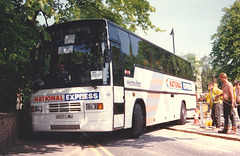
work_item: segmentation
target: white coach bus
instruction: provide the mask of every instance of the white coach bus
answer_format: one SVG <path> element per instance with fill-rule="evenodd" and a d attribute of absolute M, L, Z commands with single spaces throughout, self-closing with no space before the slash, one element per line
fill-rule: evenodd
<path fill-rule="evenodd" d="M 191 64 L 187 61 L 145 40 L 113 23 L 106 20 L 80 20 L 51 26 L 45 29 L 51 35 L 51 40 L 39 42 L 34 58 L 33 69 L 33 91 L 31 99 L 31 110 L 33 131 L 38 132 L 100 132 L 113 131 L 119 129 L 128 129 L 132 137 L 139 137 L 147 125 L 148 126 L 176 120 L 180 124 L 185 124 L 187 117 L 193 117 L 196 106 L 196 99 L 195 86 Z"/>

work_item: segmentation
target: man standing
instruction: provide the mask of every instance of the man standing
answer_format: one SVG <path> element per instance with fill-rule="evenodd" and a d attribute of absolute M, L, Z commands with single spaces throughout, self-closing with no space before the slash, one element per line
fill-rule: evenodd
<path fill-rule="evenodd" d="M 211 112 L 211 117 L 213 121 L 213 126 L 216 126 L 216 130 L 220 130 L 221 114 L 220 115 L 221 103 L 220 105 L 221 101 L 220 98 L 215 98 L 216 96 L 221 94 L 222 93 L 222 89 L 221 91 L 217 86 L 214 86 L 214 82 L 212 82 L 208 84 L 208 87 L 210 91 L 208 93 L 205 97 L 199 99 L 199 100 L 208 99 L 209 99 L 210 103 L 210 107 L 212 111 Z"/>
<path fill-rule="evenodd" d="M 220 96 L 224 97 L 223 98 L 223 104 L 224 122 L 224 129 L 222 131 L 218 131 L 218 133 L 228 133 L 228 129 L 229 131 L 229 116 L 232 122 L 232 128 L 231 132 L 229 132 L 231 134 L 235 134 L 236 132 L 236 123 L 233 110 L 234 106 L 234 98 L 233 87 L 232 83 L 228 81 L 227 76 L 225 73 L 222 73 L 218 75 L 220 79 L 223 83 L 222 89 L 223 93 L 215 97 L 218 98 Z"/>

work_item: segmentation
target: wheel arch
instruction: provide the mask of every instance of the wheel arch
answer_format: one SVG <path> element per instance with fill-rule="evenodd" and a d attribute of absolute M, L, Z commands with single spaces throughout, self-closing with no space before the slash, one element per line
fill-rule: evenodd
<path fill-rule="evenodd" d="M 187 101 L 183 100 L 182 99 L 181 106 L 184 105 L 185 107 L 186 108 L 187 108 L 186 103 L 186 102 Z"/>
<path fill-rule="evenodd" d="M 145 127 L 146 125 L 146 108 L 145 103 L 143 99 L 138 98 L 138 100 L 137 98 L 134 104 L 134 106 L 137 102 L 141 107 L 143 115 L 144 123 Z"/>
<path fill-rule="evenodd" d="M 186 109 L 187 111 L 186 105 L 186 101 L 184 100 L 182 100 L 180 110 L 179 109 L 180 113 L 180 118 L 181 119 L 177 120 L 177 124 L 182 125 L 184 125 L 186 123 L 187 115 Z"/>
<path fill-rule="evenodd" d="M 146 111 L 145 104 L 143 100 L 144 99 L 136 99 L 134 105 L 133 104 L 132 119 L 132 126 L 130 130 L 129 131 L 129 136 L 132 138 L 137 138 L 145 131 L 146 127 Z"/>

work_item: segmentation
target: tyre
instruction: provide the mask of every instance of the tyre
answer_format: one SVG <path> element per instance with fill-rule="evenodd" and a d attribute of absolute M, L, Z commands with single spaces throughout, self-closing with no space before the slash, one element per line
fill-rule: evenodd
<path fill-rule="evenodd" d="M 130 133 L 130 137 L 134 138 L 138 138 L 142 133 L 143 129 L 143 115 L 141 107 L 139 104 L 135 104 L 133 112 L 132 121 L 132 127 Z"/>
<path fill-rule="evenodd" d="M 180 114 L 180 118 L 177 123 L 177 124 L 182 125 L 184 125 L 186 122 L 187 116 L 186 111 L 186 107 L 184 103 L 182 103 L 181 108 Z"/>

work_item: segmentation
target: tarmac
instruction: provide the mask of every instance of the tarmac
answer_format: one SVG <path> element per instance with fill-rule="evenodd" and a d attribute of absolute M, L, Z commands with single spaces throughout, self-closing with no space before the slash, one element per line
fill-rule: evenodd
<path fill-rule="evenodd" d="M 236 134 L 228 134 L 218 133 L 218 130 L 214 129 L 213 130 L 214 126 L 211 126 L 210 122 L 208 122 L 212 120 L 210 118 L 206 118 L 201 124 L 201 121 L 197 122 L 199 121 L 195 119 L 187 119 L 186 124 L 184 125 L 175 125 L 168 127 L 168 129 L 185 132 L 198 134 L 201 135 L 207 136 L 220 138 L 230 140 L 240 141 L 240 119 L 237 119 L 237 130 Z M 224 119 L 222 117 L 221 122 L 221 131 L 223 128 Z M 230 125 L 230 129 L 229 132 L 231 130 L 231 126 Z"/>

